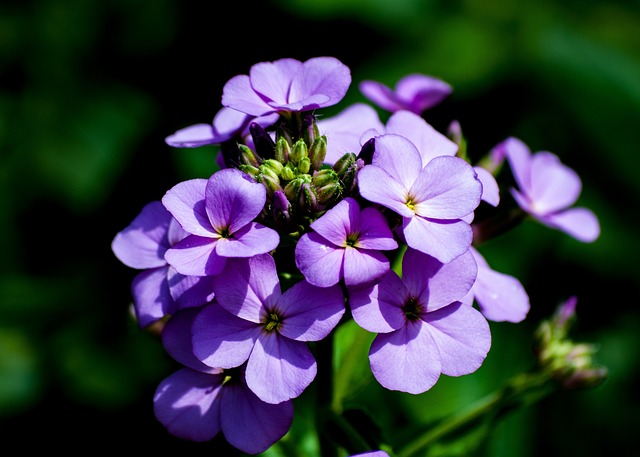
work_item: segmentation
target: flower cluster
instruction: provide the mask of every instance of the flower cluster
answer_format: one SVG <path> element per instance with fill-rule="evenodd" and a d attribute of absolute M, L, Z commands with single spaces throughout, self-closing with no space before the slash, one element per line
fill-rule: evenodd
<path fill-rule="evenodd" d="M 508 160 L 520 189 L 511 191 L 522 212 L 583 241 L 593 241 L 600 231 L 595 216 L 587 209 L 567 209 L 578 197 L 581 181 L 551 153 L 531 154 L 522 142 L 511 137 L 490 152 L 494 167 L 474 165 L 467 158 L 459 124 L 452 122 L 448 135 L 436 131 L 420 114 L 446 98 L 452 90 L 448 84 L 427 75 L 411 75 L 400 81 L 394 90 L 372 80 L 359 85 L 363 94 L 389 115 L 384 123 L 373 106 L 356 102 L 333 117 L 319 119 L 319 111 L 342 101 L 352 82 L 349 68 L 331 56 L 306 60 L 284 59 L 252 65 L 249 74 L 236 76 L 224 85 L 220 109 L 211 123 L 189 126 L 166 138 L 167 145 L 184 148 L 215 144 L 219 150 L 216 171 L 207 179 L 193 179 L 178 183 L 159 200 L 151 202 L 112 240 L 113 253 L 128 267 L 141 270 L 132 282 L 133 309 L 140 328 L 160 327 L 164 348 L 183 368 L 159 383 L 154 399 L 155 415 L 171 434 L 193 441 L 206 441 L 220 433 L 238 450 L 254 454 L 266 450 L 288 432 L 293 419 L 293 401 L 315 380 L 319 365 L 311 343 L 326 339 L 348 318 L 375 335 L 368 358 L 374 378 L 385 388 L 419 395 L 432 387 L 442 375 L 463 376 L 480 368 L 492 344 L 488 320 L 521 322 L 529 310 L 529 297 L 517 278 L 492 270 L 476 247 L 493 233 L 485 220 L 474 220 L 479 205 L 499 206 L 500 196 L 496 175 L 504 157 Z"/>

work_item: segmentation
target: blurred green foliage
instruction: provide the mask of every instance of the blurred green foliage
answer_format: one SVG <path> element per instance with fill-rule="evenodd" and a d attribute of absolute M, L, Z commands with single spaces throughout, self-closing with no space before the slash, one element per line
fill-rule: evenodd
<path fill-rule="evenodd" d="M 356 88 L 360 79 L 375 79 L 391 86 L 408 72 L 436 75 L 453 85 L 455 94 L 424 117 L 442 132 L 453 118 L 461 122 L 471 157 L 478 158 L 507 136 L 518 136 L 535 150 L 551 150 L 582 176 L 584 188 L 578 204 L 592 208 L 601 220 L 602 236 L 589 246 L 530 221 L 480 248 L 494 269 L 520 278 L 530 294 L 533 309 L 523 324 L 492 323 L 494 343 L 485 364 L 475 374 L 460 378 L 443 377 L 431 391 L 419 397 L 384 391 L 371 379 L 365 356 L 369 334 L 358 335 L 361 349 L 338 347 L 337 392 L 346 406 L 366 409 L 392 442 L 496 389 L 506 379 L 532 364 L 530 340 L 534 326 L 569 295 L 578 295 L 578 337 L 601 345 L 600 362 L 610 368 L 610 381 L 591 391 L 565 393 L 507 417 L 491 433 L 477 453 L 493 456 L 625 455 L 640 444 L 636 429 L 640 318 L 637 308 L 640 272 L 636 265 L 640 245 L 634 215 L 640 195 L 640 160 L 636 139 L 640 113 L 640 3 L 631 1 L 383 0 L 275 0 L 250 7 L 229 3 L 206 5 L 174 0 L 61 1 L 31 0 L 0 3 L 0 305 L 0 423 L 2 436 L 28 449 L 35 433 L 58 449 L 98 443 L 116 449 L 126 442 L 145 449 L 226 450 L 223 439 L 199 446 L 168 437 L 152 416 L 152 396 L 156 385 L 175 368 L 156 336 L 139 330 L 129 316 L 129 285 L 134 273 L 112 257 L 110 241 L 150 199 L 159 199 L 169 187 L 183 179 L 208 176 L 214 168 L 215 147 L 179 151 L 164 145 L 164 137 L 189 124 L 210 121 L 219 108 L 223 83 L 258 61 L 333 55 L 351 67 L 354 83 L 342 106 L 364 99 Z M 305 397 L 299 399 L 292 433 L 270 453 L 283 456 L 294 437 L 312 451 L 315 443 L 304 431 L 311 421 L 304 414 Z M 468 449 L 431 449 L 428 455 L 468 455 Z M 340 379 L 341 365 L 354 378 Z M 342 332 L 363 332 L 347 326 Z"/>

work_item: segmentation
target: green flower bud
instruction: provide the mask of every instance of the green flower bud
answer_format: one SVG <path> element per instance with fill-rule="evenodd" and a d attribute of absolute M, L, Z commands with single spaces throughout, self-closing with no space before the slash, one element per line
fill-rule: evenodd
<path fill-rule="evenodd" d="M 280 173 L 281 178 L 286 181 L 290 181 L 294 179 L 296 177 L 296 173 L 291 164 L 292 163 L 287 163 L 287 165 L 283 167 L 283 168 Z"/>
<path fill-rule="evenodd" d="M 278 191 L 282 191 L 282 188 L 280 184 L 279 180 L 277 176 L 273 177 L 272 175 L 268 174 L 260 174 L 259 177 L 260 182 L 264 185 L 267 191 L 267 196 L 272 197 L 274 193 Z"/>
<path fill-rule="evenodd" d="M 260 174 L 260 170 L 257 168 L 250 165 L 242 164 L 241 163 L 238 167 L 240 170 L 254 177 L 257 181 Z"/>
<path fill-rule="evenodd" d="M 279 176 L 283 168 L 283 164 L 278 161 L 274 159 L 266 159 L 268 160 L 263 160 L 261 167 L 269 168 L 269 170 L 273 171 L 275 174 Z"/>
<path fill-rule="evenodd" d="M 250 165 L 257 168 L 260 164 L 257 155 L 247 146 L 243 144 L 238 145 L 240 152 L 240 159 L 242 163 L 246 165 Z"/>
<path fill-rule="evenodd" d="M 326 205 L 341 194 L 342 190 L 342 186 L 337 182 L 333 183 L 329 183 L 321 187 L 315 187 L 317 199 L 319 205 Z"/>
<path fill-rule="evenodd" d="M 327 145 L 326 136 L 318 136 L 312 145 L 308 152 L 311 163 L 311 167 L 315 170 L 320 170 L 324 162 L 326 155 L 327 149 Z"/>
<path fill-rule="evenodd" d="M 291 147 L 288 141 L 283 137 L 279 137 L 276 143 L 275 150 L 275 159 L 282 164 L 286 164 L 289 160 L 289 158 L 291 151 Z"/>
<path fill-rule="evenodd" d="M 357 183 L 356 179 L 358 170 L 359 169 L 357 163 L 353 163 L 340 175 L 340 179 L 343 185 L 346 192 L 350 193 L 355 190 Z"/>
<path fill-rule="evenodd" d="M 344 154 L 341 158 L 336 161 L 332 168 L 337 172 L 340 177 L 345 172 L 351 165 L 355 164 L 356 160 L 356 156 L 353 152 L 349 152 Z"/>
<path fill-rule="evenodd" d="M 309 158 L 310 157 L 302 157 L 298 163 L 298 168 L 299 172 L 306 174 L 310 171 L 311 167 L 311 162 Z"/>
<path fill-rule="evenodd" d="M 301 208 L 305 211 L 312 212 L 316 211 L 318 207 L 317 196 L 313 187 L 310 183 L 303 183 L 299 190 L 299 204 Z"/>
<path fill-rule="evenodd" d="M 330 169 L 324 169 L 319 171 L 318 171 L 313 175 L 312 180 L 313 185 L 317 187 L 321 187 L 330 184 L 335 183 L 339 183 L 339 176 L 334 170 Z"/>
<path fill-rule="evenodd" d="M 296 164 L 298 164 L 300 160 L 304 157 L 308 157 L 308 148 L 304 140 L 300 139 L 293 145 L 289 158 Z"/>

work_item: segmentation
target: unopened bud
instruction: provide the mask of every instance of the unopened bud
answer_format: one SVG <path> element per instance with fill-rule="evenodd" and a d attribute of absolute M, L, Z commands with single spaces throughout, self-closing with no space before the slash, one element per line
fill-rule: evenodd
<path fill-rule="evenodd" d="M 321 187 L 330 184 L 339 182 L 339 176 L 334 170 L 330 169 L 325 169 L 318 171 L 313 175 L 312 180 L 313 185 L 317 187 Z"/>
<path fill-rule="evenodd" d="M 294 166 L 289 163 L 287 163 L 280 172 L 280 175 L 282 179 L 286 181 L 290 181 L 294 179 L 296 177 L 296 173 L 293 167 Z"/>
<path fill-rule="evenodd" d="M 357 163 L 353 163 L 340 177 L 344 189 L 348 194 L 354 191 L 356 187 L 357 183 L 357 174 L 359 167 Z"/>
<path fill-rule="evenodd" d="M 265 187 L 267 191 L 267 195 L 271 197 L 274 193 L 278 191 L 282 191 L 278 177 L 268 174 L 259 174 L 259 180 Z"/>
<path fill-rule="evenodd" d="M 272 171 L 278 176 L 279 176 L 281 172 L 284 167 L 283 164 L 278 161 L 274 159 L 268 159 L 262 161 L 261 168 L 263 167 L 267 168 Z"/>
<path fill-rule="evenodd" d="M 341 194 L 342 188 L 340 184 L 336 182 L 327 184 L 321 187 L 315 187 L 317 197 L 319 205 L 326 205 Z"/>
<path fill-rule="evenodd" d="M 302 137 L 305 141 L 308 146 L 314 143 L 318 135 L 319 137 L 319 132 L 315 122 L 315 118 L 313 114 L 307 113 L 302 120 L 301 127 L 301 131 Z"/>
<path fill-rule="evenodd" d="M 307 211 L 311 212 L 316 211 L 318 207 L 317 196 L 313 187 L 310 183 L 305 183 L 300 187 L 299 196 L 299 201 L 300 207 Z"/>
<path fill-rule="evenodd" d="M 269 134 L 263 127 L 256 123 L 252 123 L 249 128 L 254 144 L 257 153 L 262 159 L 274 158 L 275 143 Z"/>
<path fill-rule="evenodd" d="M 279 137 L 276 143 L 275 148 L 275 160 L 285 165 L 289 160 L 291 149 L 289 142 L 283 137 Z"/>
<path fill-rule="evenodd" d="M 340 176 L 353 164 L 356 162 L 356 156 L 353 152 L 349 152 L 344 154 L 341 158 L 336 161 L 332 167 L 335 172 Z"/>
<path fill-rule="evenodd" d="M 375 138 L 371 138 L 363 145 L 357 157 L 358 159 L 362 161 L 366 164 L 371 164 L 372 162 L 373 155 L 375 151 Z"/>
<path fill-rule="evenodd" d="M 249 147 L 241 143 L 238 147 L 240 151 L 240 162 L 243 164 L 252 166 L 257 168 L 260 164 L 259 158 L 257 156 Z"/>
<path fill-rule="evenodd" d="M 303 139 L 299 139 L 293 146 L 290 155 L 290 159 L 296 164 L 298 164 L 300 160 L 304 157 L 308 157 L 308 148 L 306 144 Z"/>
<path fill-rule="evenodd" d="M 322 135 L 317 137 L 316 138 L 308 152 L 311 163 L 311 167 L 315 170 L 320 170 L 323 164 L 326 157 L 327 149 L 327 145 L 326 136 Z"/>
<path fill-rule="evenodd" d="M 302 157 L 298 163 L 298 169 L 300 173 L 304 173 L 305 174 L 309 173 L 309 172 L 311 168 L 311 162 L 309 158 L 310 157 Z"/>
<path fill-rule="evenodd" d="M 238 169 L 253 177 L 257 180 L 259 179 L 260 171 L 258 168 L 251 166 L 253 165 L 240 164 L 239 166 L 238 164 Z"/>
<path fill-rule="evenodd" d="M 273 196 L 273 200 L 272 209 L 275 217 L 278 218 L 280 216 L 286 220 L 290 220 L 290 204 L 283 190 L 279 190 L 274 192 Z"/>

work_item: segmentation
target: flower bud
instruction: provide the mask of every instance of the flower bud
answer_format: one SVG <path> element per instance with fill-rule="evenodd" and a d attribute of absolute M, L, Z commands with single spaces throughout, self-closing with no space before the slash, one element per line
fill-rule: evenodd
<path fill-rule="evenodd" d="M 252 176 L 253 177 L 257 180 L 259 179 L 260 171 L 258 168 L 252 166 L 252 165 L 241 164 L 236 167 L 247 174 Z"/>
<path fill-rule="evenodd" d="M 320 170 L 324 162 L 326 156 L 327 150 L 327 145 L 326 136 L 322 135 L 317 137 L 316 138 L 308 152 L 311 163 L 311 167 L 315 170 Z"/>
<path fill-rule="evenodd" d="M 350 193 L 354 191 L 357 185 L 357 174 L 359 167 L 357 163 L 353 163 L 340 177 L 345 192 Z"/>
<path fill-rule="evenodd" d="M 344 154 L 341 158 L 336 161 L 332 167 L 335 172 L 340 176 L 353 164 L 356 162 L 356 156 L 353 152 L 349 152 Z"/>
<path fill-rule="evenodd" d="M 249 128 L 255 147 L 256 153 L 262 158 L 266 159 L 274 157 L 275 149 L 275 143 L 269 134 L 263 127 L 256 123 L 252 123 Z"/>
<path fill-rule="evenodd" d="M 313 187 L 310 183 L 305 183 L 300 187 L 299 194 L 299 204 L 302 209 L 306 211 L 311 212 L 316 211 L 318 207 L 317 196 Z"/>
<path fill-rule="evenodd" d="M 298 163 L 298 169 L 300 173 L 306 174 L 310 171 L 311 167 L 311 162 L 309 158 L 310 157 L 302 157 Z"/>
<path fill-rule="evenodd" d="M 319 135 L 319 131 L 315 122 L 315 118 L 312 113 L 307 113 L 302 120 L 301 125 L 301 135 L 303 140 L 309 145 L 313 144 Z"/>
<path fill-rule="evenodd" d="M 293 145 L 289 158 L 296 164 L 298 164 L 300 160 L 304 157 L 308 157 L 308 148 L 304 140 L 300 139 Z"/>
<path fill-rule="evenodd" d="M 260 173 L 259 178 L 260 182 L 264 185 L 267 191 L 267 195 L 270 197 L 274 195 L 274 193 L 278 191 L 282 192 L 282 188 L 279 181 L 278 177 L 267 173 Z"/>
<path fill-rule="evenodd" d="M 273 195 L 273 199 L 272 210 L 275 218 L 277 219 L 282 218 L 287 221 L 290 219 L 290 204 L 283 190 L 276 190 Z"/>
<path fill-rule="evenodd" d="M 289 142 L 282 136 L 278 138 L 275 147 L 275 160 L 285 165 L 289 160 L 291 149 Z"/>
<path fill-rule="evenodd" d="M 288 162 L 283 168 L 280 172 L 280 176 L 283 180 L 288 181 L 289 181 L 293 180 L 296 176 L 295 170 L 294 170 L 292 165 Z"/>
<path fill-rule="evenodd" d="M 312 180 L 313 185 L 317 187 L 321 187 L 333 183 L 339 183 L 339 176 L 334 170 L 330 169 L 324 169 L 319 171 L 318 171 L 313 175 Z"/>
<path fill-rule="evenodd" d="M 263 167 L 267 168 L 272 171 L 278 176 L 279 176 L 281 172 L 284 167 L 282 163 L 281 163 L 275 159 L 268 159 L 263 161 L 261 165 L 261 169 Z"/>
<path fill-rule="evenodd" d="M 259 158 L 249 147 L 243 144 L 238 145 L 240 153 L 240 161 L 242 164 L 249 165 L 253 167 L 259 167 L 260 163 Z"/>
<path fill-rule="evenodd" d="M 337 182 L 333 183 L 329 183 L 321 187 L 315 187 L 317 199 L 319 205 L 326 205 L 330 203 L 333 199 L 341 194 L 342 190 L 342 186 Z"/>
<path fill-rule="evenodd" d="M 361 150 L 357 156 L 358 160 L 362 160 L 366 164 L 371 164 L 373 155 L 375 151 L 375 138 L 371 138 L 362 146 Z"/>
<path fill-rule="evenodd" d="M 303 184 L 312 182 L 309 175 L 301 175 L 290 181 L 285 187 L 284 191 L 288 199 L 292 202 L 298 201 L 299 197 L 300 189 Z"/>

